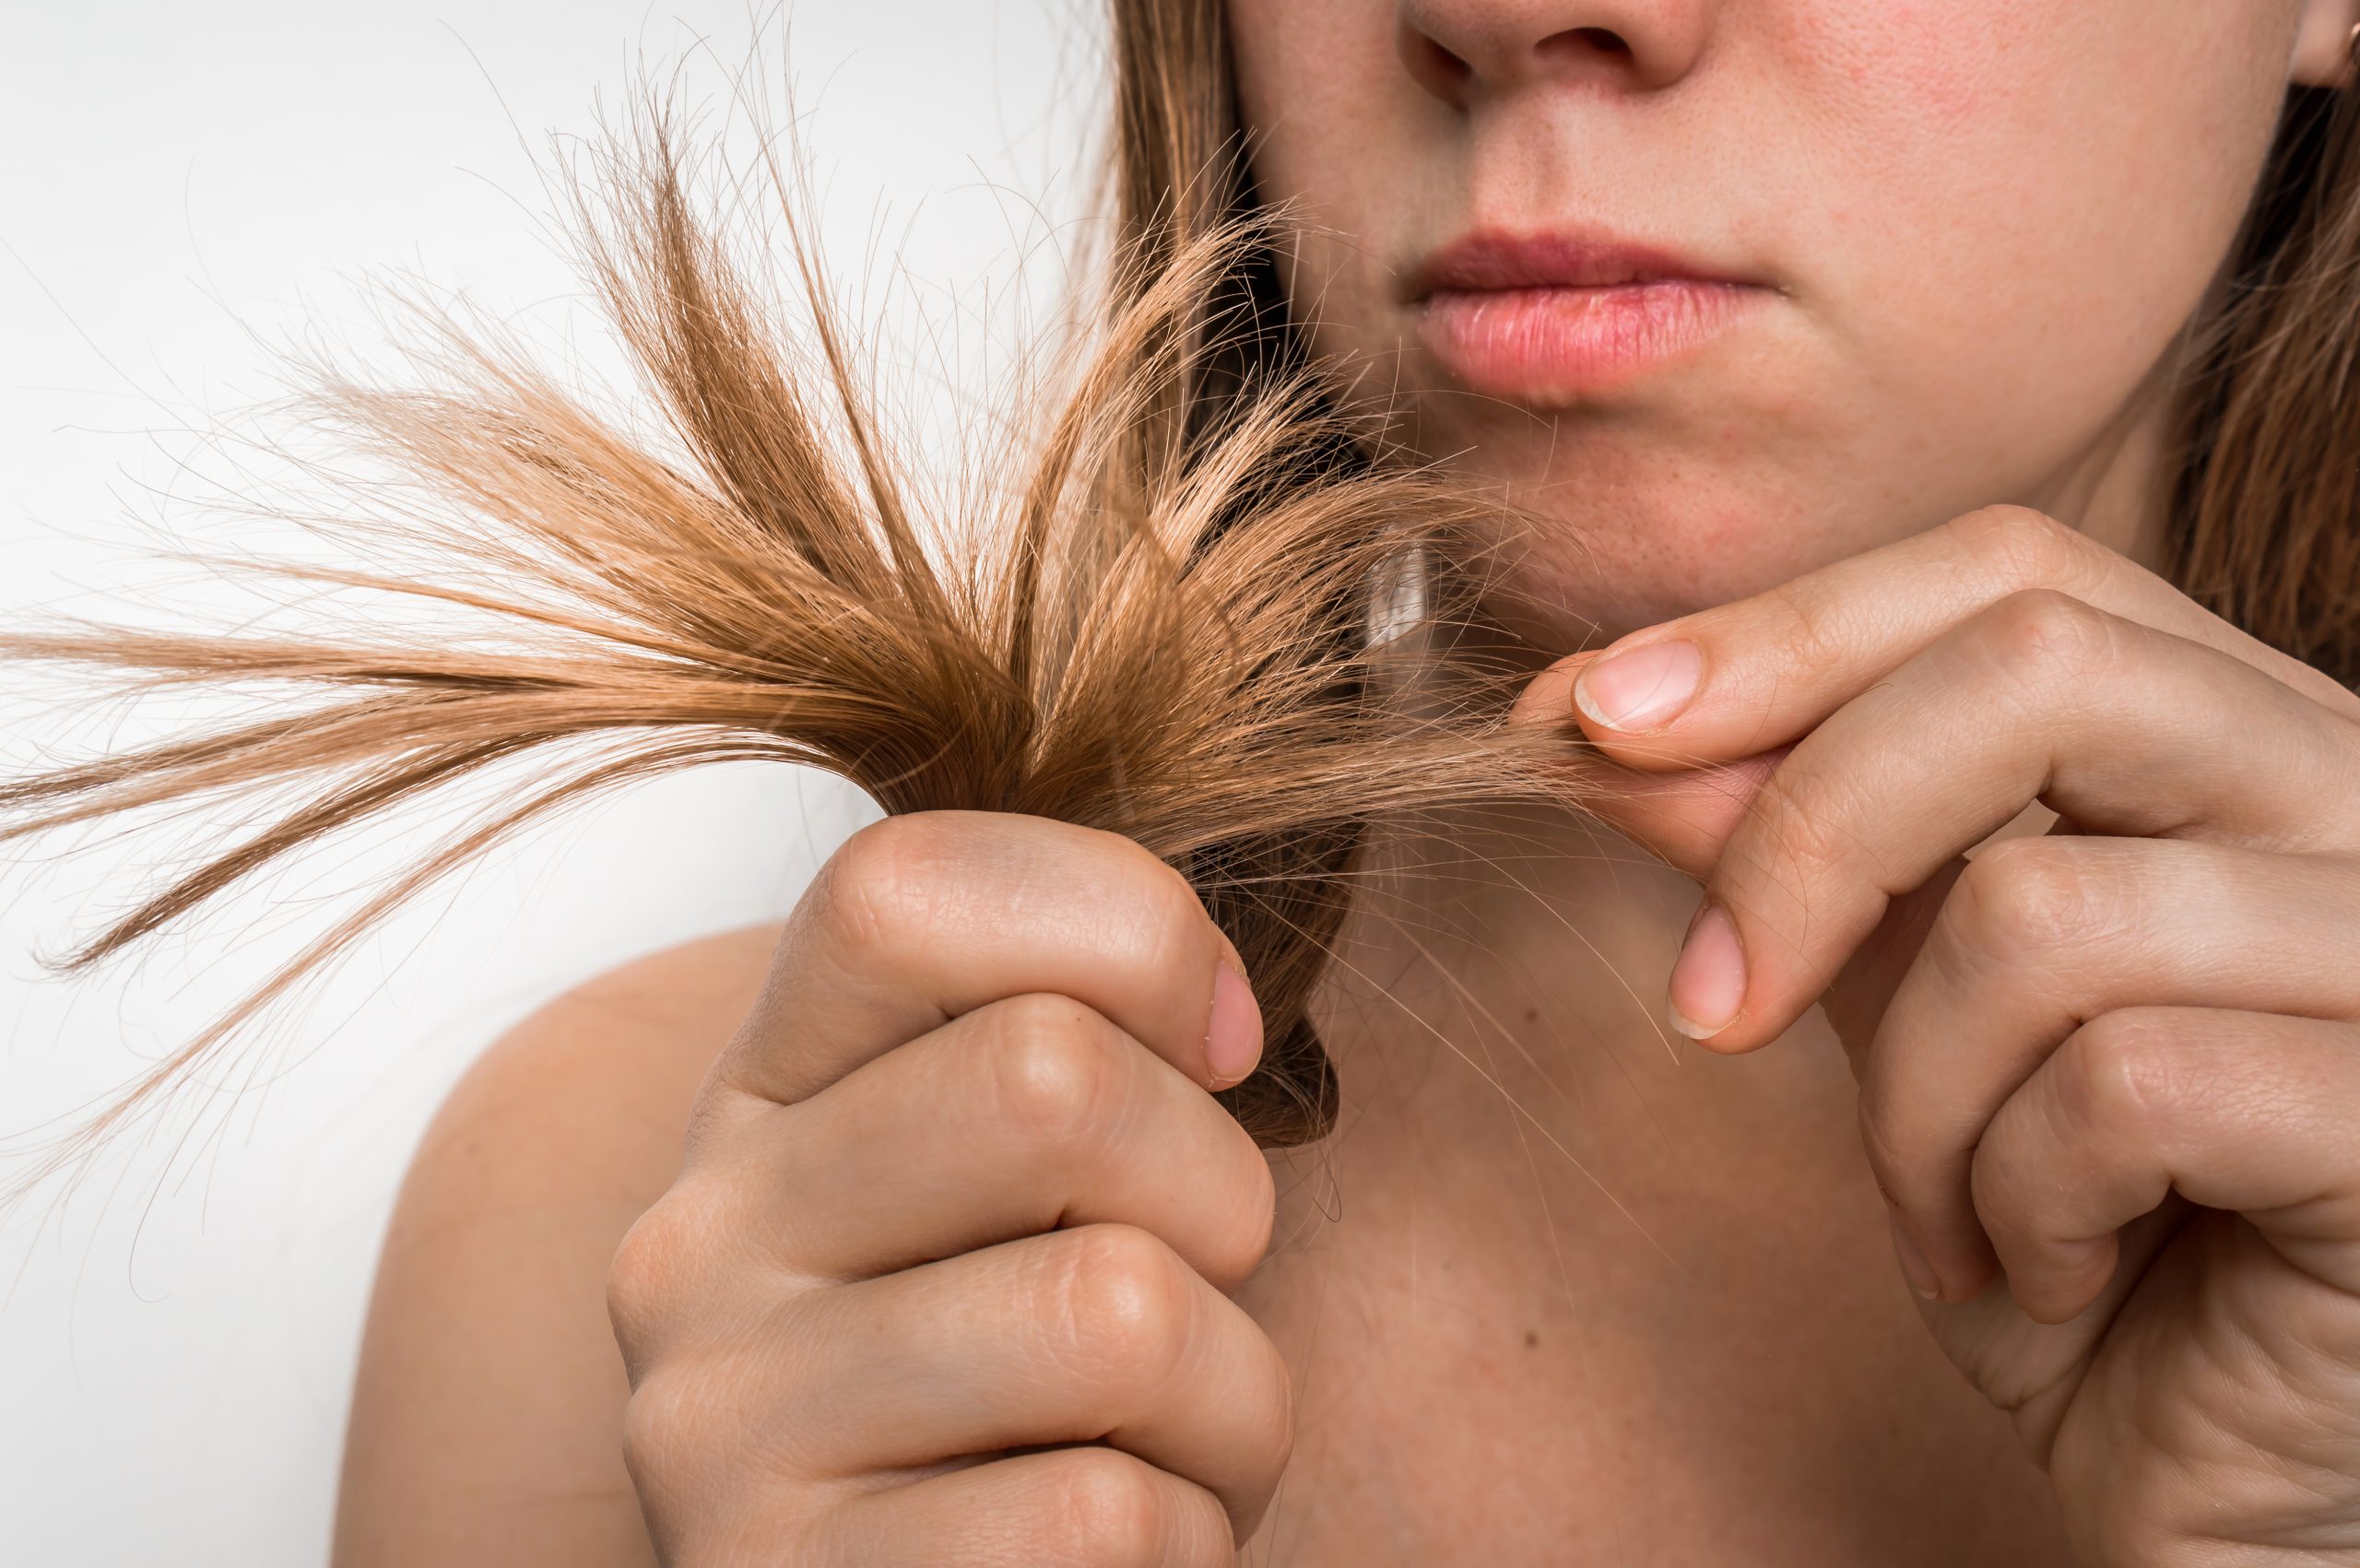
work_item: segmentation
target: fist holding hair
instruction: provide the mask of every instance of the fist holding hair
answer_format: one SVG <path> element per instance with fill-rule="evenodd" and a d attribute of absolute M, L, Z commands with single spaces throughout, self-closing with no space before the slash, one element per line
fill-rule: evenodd
<path fill-rule="evenodd" d="M 1261 1021 L 1235 955 L 1184 880 L 1128 840 L 1032 819 L 944 811 L 891 819 L 859 832 L 832 858 L 786 928 L 756 1008 L 719 1058 L 695 1105 L 681 1176 L 625 1237 L 609 1279 L 610 1307 L 633 1382 L 624 1446 L 659 1550 L 669 1562 L 797 1562 L 1227 1564 L 1263 1515 L 1289 1454 L 1292 1415 L 1287 1369 L 1265 1333 L 1221 1292 L 1254 1269 L 1271 1236 L 1272 1177 L 1256 1144 L 1207 1091 L 1244 1078 L 1259 1057 Z"/>

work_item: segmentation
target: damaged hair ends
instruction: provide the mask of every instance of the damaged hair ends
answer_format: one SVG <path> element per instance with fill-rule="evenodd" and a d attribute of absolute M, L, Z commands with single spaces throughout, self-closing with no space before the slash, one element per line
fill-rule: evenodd
<path fill-rule="evenodd" d="M 634 369 L 640 404 L 626 416 L 596 407 L 500 330 L 426 306 L 409 312 L 395 375 L 311 371 L 300 419 L 351 460 L 325 511 L 301 522 L 361 564 L 229 561 L 241 579 L 432 611 L 431 631 L 390 613 L 308 631 L 154 631 L 82 623 L 0 635 L 0 653 L 136 693 L 191 689 L 241 697 L 228 715 L 164 739 L 0 782 L 0 842 L 178 806 L 266 802 L 247 830 L 152 888 L 61 961 L 70 970 L 100 963 L 332 837 L 529 751 L 542 771 L 455 827 L 50 1150 L 20 1192 L 154 1109 L 257 1017 L 399 904 L 528 824 L 638 779 L 715 760 L 765 759 L 839 773 L 892 813 L 950 808 L 1030 813 L 1127 834 L 1185 874 L 1248 967 L 1270 1043 L 1260 1069 L 1221 1099 L 1266 1146 L 1314 1140 L 1338 1114 L 1335 1074 L 1305 1014 L 1373 828 L 1478 800 L 1578 802 L 1572 729 L 1505 724 L 1518 673 L 1460 646 L 1503 525 L 1500 507 L 1393 454 L 1380 416 L 1348 414 L 1334 374 L 1306 362 L 1257 277 L 1271 230 L 1225 202 L 1220 217 L 1125 224 L 1114 247 L 1100 325 L 1061 351 L 1023 442 L 938 495 L 865 389 L 858 348 L 801 229 L 788 179 L 770 165 L 784 242 L 750 256 L 699 203 L 676 122 L 653 101 L 568 185 L 570 228 L 595 298 Z"/>

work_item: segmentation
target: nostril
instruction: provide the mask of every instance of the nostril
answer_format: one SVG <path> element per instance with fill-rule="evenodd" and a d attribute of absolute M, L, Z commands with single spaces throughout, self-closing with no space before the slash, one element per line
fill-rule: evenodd
<path fill-rule="evenodd" d="M 1627 59 L 1632 53 L 1631 44 L 1612 29 L 1600 27 L 1585 27 L 1558 32 L 1541 40 L 1536 50 L 1544 55 L 1569 57 L 1596 54 L 1614 58 Z"/>

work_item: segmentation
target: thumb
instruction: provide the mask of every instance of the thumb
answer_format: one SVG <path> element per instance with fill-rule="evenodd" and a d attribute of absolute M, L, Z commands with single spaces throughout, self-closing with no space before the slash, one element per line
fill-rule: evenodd
<path fill-rule="evenodd" d="M 1581 804 L 1597 818 L 1687 875 L 1703 881 L 1712 874 L 1729 840 L 1791 744 L 1733 760 L 1703 762 L 1692 768 L 1644 772 L 1612 760 L 1576 733 L 1568 766 L 1590 792 Z M 1539 674 L 1518 696 L 1509 720 L 1514 725 L 1566 725 L 1573 682 L 1583 660 L 1572 657 Z"/>

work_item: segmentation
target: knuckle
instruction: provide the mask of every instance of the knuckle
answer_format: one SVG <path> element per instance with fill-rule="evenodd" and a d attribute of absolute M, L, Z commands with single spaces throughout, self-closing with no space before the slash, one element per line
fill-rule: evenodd
<path fill-rule="evenodd" d="M 1160 964 L 1193 951 L 1210 918 L 1198 891 L 1183 873 L 1136 841 L 1120 834 L 1087 829 L 1103 857 L 1104 871 L 1096 880 L 1107 895 L 1105 930 L 1110 940 L 1150 964 Z"/>
<path fill-rule="evenodd" d="M 2129 1008 L 2100 1015 L 2079 1028 L 2070 1041 L 2071 1070 L 2066 1083 L 2068 1116 L 2083 1126 L 2153 1127 L 2171 1120 L 2204 1086 L 2188 1070 L 2189 1064 L 2168 1009 Z"/>
<path fill-rule="evenodd" d="M 721 1431 L 726 1424 L 712 1381 L 690 1374 L 678 1366 L 663 1366 L 649 1371 L 633 1388 L 623 1409 L 621 1453 L 628 1469 L 643 1490 L 660 1493 L 667 1490 L 667 1478 L 696 1464 L 704 1434 Z"/>
<path fill-rule="evenodd" d="M 1108 830 L 1072 828 L 1059 823 L 1060 829 L 1085 836 L 1089 854 L 1102 863 L 1101 879 L 1105 886 L 1120 890 L 1122 896 L 1136 901 L 1147 913 L 1150 925 L 1188 916 L 1204 919 L 1204 910 L 1196 890 L 1182 872 L 1133 838 Z"/>
<path fill-rule="evenodd" d="M 1139 898 L 1144 938 L 1152 961 L 1160 967 L 1184 961 L 1191 952 L 1202 952 L 1202 934 L 1211 920 L 1197 890 L 1179 870 L 1135 844 L 1132 848 L 1145 862 L 1139 879 Z"/>
<path fill-rule="evenodd" d="M 656 1338 L 661 1326 L 678 1308 L 702 1267 L 701 1225 L 688 1214 L 690 1203 L 674 1190 L 643 1213 L 625 1233 L 610 1261 L 607 1279 L 607 1302 L 610 1323 L 626 1357 L 636 1357 Z"/>
<path fill-rule="evenodd" d="M 1106 1132 L 1119 1116 L 1127 1077 L 1122 1054 L 1124 1041 L 1091 1008 L 1062 996 L 1037 994 L 1010 999 L 995 1007 L 995 1045 L 989 1053 L 990 1094 L 995 1115 L 1029 1141 L 1063 1145 L 1085 1142 Z"/>
<path fill-rule="evenodd" d="M 1139 864 L 1146 896 L 1160 909 L 1168 911 L 1171 918 L 1206 918 L 1198 892 L 1181 871 L 1132 840 L 1121 839 L 1122 849 Z"/>
<path fill-rule="evenodd" d="M 692 1173 L 683 1176 L 631 1224 L 610 1257 L 605 1284 L 609 1322 L 628 1367 L 634 1371 L 680 1338 L 682 1326 L 711 1312 L 716 1302 L 741 1290 L 738 1270 L 767 1267 L 749 1259 L 742 1244 L 749 1228 L 742 1208 L 725 1180 Z"/>
<path fill-rule="evenodd" d="M 1053 1357 L 1098 1385 L 1130 1388 L 1158 1388 L 1175 1372 L 1186 1350 L 1194 1298 L 1186 1267 L 1166 1244 L 1147 1232 L 1118 1224 L 1097 1224 L 1069 1232 L 1049 1291 L 1055 1307 L 1038 1320 L 1055 1338 Z"/>
<path fill-rule="evenodd" d="M 1092 1446 L 1073 1449 L 1055 1469 L 1038 1515 L 1064 1536 L 1062 1560 L 1077 1563 L 1123 1565 L 1157 1562 L 1173 1527 L 1168 1490 L 1146 1462 L 1112 1448 Z"/>
<path fill-rule="evenodd" d="M 2042 672 L 2085 672 L 2113 657 L 2115 636 L 2108 618 L 2082 599 L 2052 587 L 2035 587 L 2011 593 L 1982 612 L 1974 622 L 1973 637 L 1981 654 L 1998 666 L 2022 679 Z"/>
<path fill-rule="evenodd" d="M 2046 513 L 2022 505 L 1998 504 L 1971 511 L 1945 525 L 1974 557 L 1991 562 L 2002 581 L 2031 586 L 2075 583 L 2085 569 L 2093 548 L 2088 538 Z"/>
<path fill-rule="evenodd" d="M 1768 590 L 1769 599 L 1783 608 L 1786 623 L 1779 632 L 1779 641 L 1788 658 L 1800 667 L 1825 667 L 1838 663 L 1845 653 L 1849 640 L 1842 629 L 1831 623 L 1828 610 L 1800 593 L 1790 582 Z"/>
<path fill-rule="evenodd" d="M 815 890 L 820 913 L 832 937 L 849 951 L 861 952 L 897 949 L 926 929 L 936 914 L 943 880 L 957 854 L 948 829 L 929 812 L 889 817 L 856 831 L 830 859 Z"/>
<path fill-rule="evenodd" d="M 1857 819 L 1845 785 L 1800 748 L 1770 774 L 1750 808 L 1749 833 L 1757 851 L 1769 856 L 1765 870 L 1775 878 L 1800 872 L 1806 879 L 1812 870 L 1846 866 L 1859 851 L 1858 835 L 1848 824 Z"/>
<path fill-rule="evenodd" d="M 2024 838 L 2000 841 L 1980 851 L 1959 876 L 1947 902 L 1954 937 L 1972 952 L 2005 961 L 2047 952 L 2084 936 L 2095 916 L 2093 892 L 2084 868 L 2051 839 Z"/>
<path fill-rule="evenodd" d="M 759 1471 L 765 1485 L 798 1483 L 842 1470 L 844 1456 L 835 1426 L 808 1415 L 811 1389 L 838 1375 L 844 1358 L 863 1354 L 863 1338 L 844 1333 L 842 1321 L 797 1303 L 794 1310 L 768 1315 L 749 1314 L 739 1326 L 676 1348 L 635 1370 L 621 1420 L 620 1453 L 643 1498 L 709 1507 L 718 1489 L 727 1491 Z"/>

